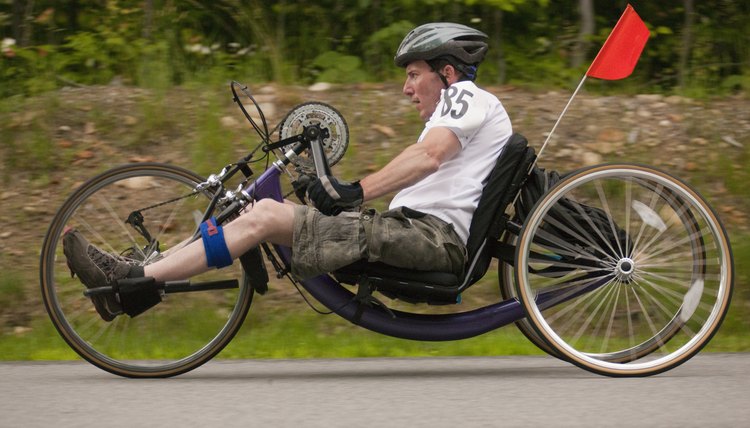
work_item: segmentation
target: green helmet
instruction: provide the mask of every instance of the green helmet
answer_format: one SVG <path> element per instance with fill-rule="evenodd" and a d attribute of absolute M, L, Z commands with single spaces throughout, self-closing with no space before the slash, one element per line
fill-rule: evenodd
<path fill-rule="evenodd" d="M 408 33 L 399 46 L 394 61 L 398 67 L 405 67 L 411 62 L 419 60 L 429 61 L 441 57 L 452 57 L 464 64 L 472 66 L 478 65 L 483 59 L 488 49 L 486 41 L 489 37 L 484 33 L 464 25 L 452 23 L 430 23 L 419 26 Z"/>

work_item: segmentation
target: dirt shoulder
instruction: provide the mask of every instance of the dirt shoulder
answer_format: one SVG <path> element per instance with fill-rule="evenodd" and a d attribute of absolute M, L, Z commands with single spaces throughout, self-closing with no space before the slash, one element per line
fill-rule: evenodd
<path fill-rule="evenodd" d="M 65 197 L 88 177 L 120 163 L 146 161 L 168 162 L 207 173 L 244 154 L 258 142 L 226 90 L 177 89 L 161 94 L 125 87 L 94 87 L 63 90 L 38 100 L 25 100 L 0 117 L 4 140 L 0 145 L 2 160 L 0 204 L 4 226 L 0 233 L 0 267 L 6 277 L 22 282 L 23 304 L 0 307 L 0 330 L 17 328 L 43 312 L 38 291 L 38 258 L 47 225 Z M 731 234 L 746 235 L 749 229 L 750 192 L 744 184 L 750 180 L 750 100 L 741 97 L 711 101 L 700 101 L 657 95 L 609 96 L 582 94 L 577 98 L 539 161 L 543 167 L 564 171 L 603 162 L 624 161 L 651 164 L 679 176 L 698 189 L 714 205 Z M 334 172 L 352 180 L 378 168 L 419 134 L 421 124 L 397 84 L 324 87 L 320 88 L 267 86 L 253 88 L 272 128 L 297 103 L 314 100 L 329 103 L 342 112 L 351 130 L 350 150 Z M 525 135 L 533 146 L 540 147 L 571 94 L 560 92 L 535 92 L 509 87 L 487 88 L 502 100 L 517 131 Z M 51 168 L 36 169 L 23 161 L 40 154 L 54 160 Z"/>

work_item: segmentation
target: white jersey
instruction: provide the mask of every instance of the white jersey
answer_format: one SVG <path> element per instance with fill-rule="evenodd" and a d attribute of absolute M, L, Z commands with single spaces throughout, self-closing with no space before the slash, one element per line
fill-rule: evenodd
<path fill-rule="evenodd" d="M 441 165 L 437 171 L 415 184 L 399 192 L 390 203 L 391 209 L 403 206 L 435 216 L 453 225 L 459 235 L 466 243 L 473 214 L 478 204 L 486 180 L 498 157 L 513 132 L 509 117 L 498 98 L 469 81 L 456 82 L 442 91 L 441 98 L 433 114 L 426 124 L 417 144 L 422 141 L 429 130 L 435 127 L 447 127 L 457 136 L 462 148 L 456 156 Z"/>

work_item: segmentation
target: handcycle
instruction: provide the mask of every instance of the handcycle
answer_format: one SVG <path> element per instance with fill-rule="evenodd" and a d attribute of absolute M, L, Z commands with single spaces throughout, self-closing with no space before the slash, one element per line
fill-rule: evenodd
<path fill-rule="evenodd" d="M 139 378 L 175 376 L 197 368 L 217 355 L 233 338 L 245 320 L 255 293 L 265 294 L 269 278 L 266 260 L 276 275 L 300 285 L 330 311 L 366 329 L 399 338 L 424 341 L 444 341 L 470 338 L 513 323 L 534 344 L 550 355 L 601 375 L 618 377 L 654 375 L 676 367 L 697 354 L 715 334 L 728 310 L 733 286 L 733 259 L 728 237 L 718 217 L 705 200 L 687 184 L 656 168 L 633 164 L 605 164 L 584 168 L 562 176 L 553 186 L 545 182 L 550 176 L 536 166 L 536 154 L 519 133 L 512 137 L 487 180 L 473 220 L 467 245 L 470 260 L 462 277 L 443 272 L 414 271 L 363 261 L 329 274 L 299 281 L 290 274 L 291 249 L 265 243 L 241 256 L 239 263 L 194 277 L 190 281 L 119 280 L 114 286 L 86 289 L 68 274 L 61 239 L 68 227 L 78 228 L 98 247 L 141 265 L 152 263 L 200 236 L 197 225 L 212 217 L 224 225 L 263 198 L 283 201 L 294 192 L 304 200 L 304 185 L 311 175 L 331 174 L 330 167 L 342 158 L 348 145 L 348 126 L 338 110 L 319 101 L 299 104 L 270 132 L 263 112 L 247 87 L 231 82 L 233 98 L 262 141 L 249 154 L 206 179 L 184 168 L 158 163 L 136 163 L 113 168 L 88 180 L 70 195 L 56 213 L 47 231 L 41 253 L 40 277 L 43 300 L 51 320 L 67 344 L 83 358 L 101 369 L 122 376 Z M 460 310 L 460 298 L 487 272 L 493 259 L 498 260 L 499 298 L 471 310 Z M 97 294 L 114 294 L 126 312 L 107 324 L 95 312 L 89 298 Z M 456 307 L 446 313 L 430 313 L 390 308 L 381 296 L 404 301 Z M 284 193 L 280 179 L 288 173 L 295 191 Z M 265 170 L 256 178 L 250 167 L 265 161 Z M 253 101 L 255 118 L 249 113 L 242 99 Z M 236 188 L 229 185 L 230 179 L 240 180 Z"/>

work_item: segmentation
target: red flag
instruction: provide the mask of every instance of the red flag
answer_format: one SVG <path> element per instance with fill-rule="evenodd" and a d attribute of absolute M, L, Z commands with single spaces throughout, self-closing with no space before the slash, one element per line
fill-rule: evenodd
<path fill-rule="evenodd" d="M 587 76 L 607 80 L 616 80 L 626 78 L 632 73 L 650 34 L 646 26 L 630 4 L 626 9 L 609 36 L 586 73 Z"/>

